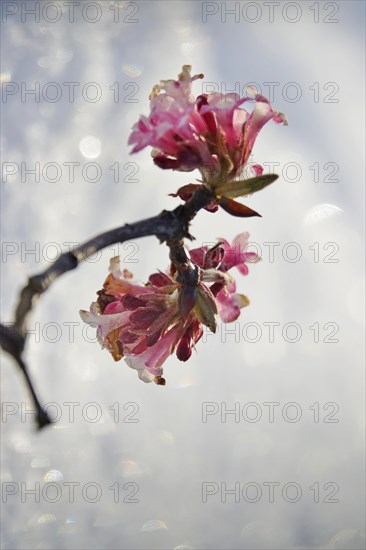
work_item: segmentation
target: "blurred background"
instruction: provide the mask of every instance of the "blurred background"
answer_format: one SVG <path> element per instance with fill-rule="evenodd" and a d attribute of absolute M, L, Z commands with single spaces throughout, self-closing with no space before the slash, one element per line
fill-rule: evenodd
<path fill-rule="evenodd" d="M 4 549 L 181 549 L 364 548 L 364 216 L 364 52 L 364 2 L 315 2 L 168 2 L 155 0 L 126 2 L 2 2 L 1 84 L 2 88 L 2 321 L 11 321 L 18 293 L 30 275 L 45 269 L 60 252 L 105 230 L 175 207 L 178 199 L 167 196 L 185 183 L 194 182 L 198 175 L 163 171 L 153 165 L 149 149 L 130 157 L 127 142 L 130 129 L 139 116 L 149 112 L 148 94 L 160 79 L 176 78 L 183 64 L 191 64 L 193 74 L 203 72 L 206 78 L 195 83 L 194 95 L 207 91 L 244 93 L 248 84 L 256 85 L 289 120 L 288 128 L 269 123 L 258 137 L 251 160 L 280 175 L 279 181 L 246 201 L 264 217 L 244 220 L 202 211 L 191 226 L 198 246 L 224 236 L 229 242 L 241 231 L 250 231 L 253 250 L 260 253 L 263 261 L 251 266 L 248 277 L 237 276 L 238 289 L 252 300 L 235 324 L 220 326 L 216 335 L 206 334 L 188 363 L 179 363 L 173 355 L 165 364 L 166 387 L 142 383 L 123 362 L 117 363 L 96 342 L 94 330 L 83 326 L 78 309 L 88 309 L 105 279 L 110 257 L 120 254 L 123 265 L 141 280 L 168 264 L 167 249 L 152 237 L 109 248 L 57 281 L 39 302 L 30 322 L 27 356 L 41 399 L 57 422 L 40 433 L 35 430 L 33 412 L 21 378 L 10 359 L 2 353 L 2 545 Z"/>

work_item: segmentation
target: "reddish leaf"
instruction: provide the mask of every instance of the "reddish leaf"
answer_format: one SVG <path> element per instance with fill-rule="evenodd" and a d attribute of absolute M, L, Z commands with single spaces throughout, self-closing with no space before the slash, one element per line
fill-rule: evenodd
<path fill-rule="evenodd" d="M 185 185 L 178 189 L 177 193 L 172 193 L 168 196 L 176 197 L 180 198 L 186 202 L 190 199 L 195 191 L 203 185 L 197 184 L 190 183 L 190 184 Z M 216 212 L 218 209 L 218 205 L 214 199 L 211 203 L 204 207 L 206 211 L 211 212 Z"/>
<path fill-rule="evenodd" d="M 177 193 L 172 193 L 168 195 L 171 196 L 175 197 L 179 196 L 182 200 L 186 201 L 190 199 L 195 191 L 199 188 L 202 187 L 200 184 L 195 184 L 191 183 L 183 186 L 178 189 Z"/>
<path fill-rule="evenodd" d="M 257 216 L 261 217 L 261 215 L 255 211 L 244 205 L 240 203 L 226 197 L 222 197 L 219 201 L 219 205 L 228 213 L 234 216 L 239 217 L 250 217 Z"/>

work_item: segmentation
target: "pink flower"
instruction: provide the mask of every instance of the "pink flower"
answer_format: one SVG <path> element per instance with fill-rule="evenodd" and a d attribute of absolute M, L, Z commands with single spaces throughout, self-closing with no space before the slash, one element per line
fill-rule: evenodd
<path fill-rule="evenodd" d="M 233 267 L 237 267 L 241 274 L 246 275 L 250 272 L 246 263 L 256 263 L 261 259 L 256 253 L 247 251 L 250 236 L 248 232 L 243 232 L 235 237 L 231 245 L 223 238 L 218 239 L 218 244 L 211 248 L 204 246 L 190 251 L 190 256 L 193 262 L 201 268 L 205 270 L 212 268 L 225 272 L 229 271 Z"/>
<path fill-rule="evenodd" d="M 191 94 L 192 82 L 197 79 L 204 78 L 202 74 L 191 76 L 191 66 L 185 65 L 177 80 L 166 80 L 155 86 L 151 95 L 150 113 L 148 117 L 142 116 L 134 126 L 128 143 L 135 146 L 131 152 L 136 152 L 147 146 L 152 146 L 154 161 L 160 168 L 184 171 L 200 170 L 204 182 L 213 189 L 218 185 L 232 180 L 240 174 L 248 161 L 257 135 L 266 122 L 272 119 L 278 123 L 287 121 L 283 114 L 273 110 L 268 100 L 251 88 L 254 98 L 240 98 L 238 94 L 233 93 L 223 94 L 214 92 L 200 95 L 195 99 Z M 255 100 L 254 109 L 250 113 L 242 107 L 243 103 Z M 259 165 L 255 165 L 254 171 L 258 176 L 262 170 Z"/>
<path fill-rule="evenodd" d="M 208 269 L 213 268 L 224 273 L 228 272 L 233 267 L 237 267 L 241 274 L 246 275 L 250 272 L 246 263 L 256 263 L 261 259 L 256 253 L 246 251 L 248 244 L 249 233 L 245 232 L 235 237 L 231 245 L 224 239 L 219 239 L 219 244 L 210 249 L 207 246 L 198 248 L 190 251 L 190 255 L 193 262 L 207 272 Z M 219 314 L 223 322 L 231 322 L 235 320 L 239 317 L 241 308 L 249 304 L 248 298 L 241 294 L 236 293 L 236 285 L 235 281 L 232 277 L 230 282 L 226 284 L 215 283 L 210 290 L 214 294 Z"/>
<path fill-rule="evenodd" d="M 185 305 L 181 303 L 182 290 L 174 278 L 161 272 L 151 275 L 146 285 L 131 280 L 132 275 L 126 270 L 120 271 L 118 258 L 111 259 L 110 274 L 105 281 L 103 290 L 98 292 L 98 301 L 92 304 L 89 312 L 82 310 L 80 314 L 84 322 L 97 327 L 97 336 L 101 345 L 109 350 L 116 361 L 124 357 L 129 366 L 137 370 L 140 378 L 146 382 L 154 381 L 159 384 L 164 384 L 162 364 L 175 350 L 178 360 L 187 361 L 194 346 L 203 335 L 202 322 L 206 324 L 204 307 L 211 307 L 213 314 L 217 312 L 214 299 L 207 286 L 201 281 L 197 286 L 195 300 L 191 300 L 185 292 Z M 201 302 L 197 299 L 201 296 Z"/>
<path fill-rule="evenodd" d="M 249 304 L 248 298 L 236 293 L 235 280 L 226 272 L 234 266 L 243 272 L 245 264 L 251 258 L 250 253 L 233 251 L 237 244 L 246 241 L 248 234 L 235 238 L 232 246 L 222 239 L 214 248 L 203 247 L 191 251 L 190 256 L 198 275 L 196 284 L 184 285 L 179 283 L 179 276 L 173 268 L 170 275 L 160 272 L 151 275 L 146 285 L 133 281 L 131 273 L 126 270 L 121 272 L 118 257 L 111 260 L 110 273 L 105 282 L 102 290 L 98 292 L 98 300 L 91 305 L 90 311 L 80 311 L 83 321 L 97 328 L 97 336 L 102 347 L 106 347 L 116 361 L 124 357 L 127 364 L 138 371 L 139 377 L 146 382 L 154 381 L 158 384 L 164 384 L 162 364 L 174 351 L 178 359 L 186 362 L 192 354 L 192 350 L 203 335 L 203 325 L 208 326 L 214 333 L 216 328 L 215 316 L 218 312 L 224 322 L 234 321 L 239 315 L 241 308 Z"/>
<path fill-rule="evenodd" d="M 243 232 L 235 237 L 231 245 L 224 239 L 219 239 L 223 244 L 225 252 L 224 256 L 219 268 L 224 271 L 227 271 L 233 267 L 236 267 L 242 275 L 248 275 L 249 271 L 247 263 L 257 263 L 261 258 L 254 252 L 248 252 L 247 250 L 249 243 L 249 232 Z"/>

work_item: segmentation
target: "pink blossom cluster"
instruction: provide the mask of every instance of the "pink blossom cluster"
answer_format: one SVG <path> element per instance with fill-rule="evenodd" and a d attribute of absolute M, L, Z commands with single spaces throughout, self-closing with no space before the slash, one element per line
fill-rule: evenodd
<path fill-rule="evenodd" d="M 192 350 L 203 335 L 204 326 L 215 332 L 217 314 L 225 324 L 237 319 L 242 308 L 250 303 L 248 298 L 236 292 L 236 282 L 229 272 L 234 266 L 244 275 L 248 274 L 248 263 L 260 260 L 256 254 L 246 251 L 249 233 L 242 233 L 230 244 L 222 238 L 214 247 L 200 247 L 183 254 L 184 262 L 173 259 L 169 271 L 153 273 L 146 284 L 134 281 L 131 273 L 125 269 L 121 271 L 118 257 L 111 260 L 110 273 L 89 311 L 81 311 L 81 317 L 86 323 L 97 327 L 97 334 L 100 344 L 109 350 L 116 361 L 124 357 L 127 364 L 136 370 L 143 381 L 165 384 L 162 365 L 173 352 L 180 361 L 187 361 L 192 354 Z M 202 179 L 183 186 L 174 195 L 187 202 L 197 193 L 197 197 L 205 196 L 205 202 L 199 207 L 215 213 L 220 206 L 233 216 L 246 217 L 260 215 L 255 211 L 233 199 L 257 192 L 273 182 L 278 177 L 273 174 L 264 175 L 261 165 L 252 165 L 253 178 L 240 179 L 247 165 L 255 141 L 262 127 L 269 121 L 287 124 L 285 115 L 273 109 L 267 99 L 251 88 L 252 98 L 242 98 L 234 93 L 202 93 L 195 98 L 192 94 L 192 83 L 203 77 L 202 73 L 191 77 L 191 67 L 185 64 L 177 80 L 166 80 L 155 86 L 150 96 L 150 115 L 141 117 L 133 127 L 129 140 L 133 154 L 151 145 L 154 163 L 160 168 L 188 172 L 198 169 Z M 254 103 L 253 110 L 247 111 L 242 105 Z"/>
<path fill-rule="evenodd" d="M 150 96 L 150 116 L 142 116 L 134 126 L 128 142 L 134 146 L 131 152 L 135 153 L 148 146 L 154 147 L 152 154 L 155 164 L 164 169 L 172 169 L 182 171 L 191 171 L 197 168 L 201 173 L 204 183 L 213 189 L 222 183 L 228 182 L 240 175 L 250 156 L 256 137 L 263 126 L 271 119 L 276 123 L 287 122 L 284 114 L 272 109 L 269 100 L 251 88 L 247 90 L 255 95 L 253 99 L 248 97 L 242 98 L 236 93 L 221 94 L 217 92 L 202 94 L 195 99 L 192 95 L 192 82 L 203 77 L 202 73 L 191 77 L 191 66 L 185 65 L 177 80 L 166 80 L 155 86 Z M 252 112 L 246 110 L 241 106 L 250 101 L 255 102 Z M 260 175 L 263 170 L 261 166 L 254 165 L 255 174 Z"/>
<path fill-rule="evenodd" d="M 247 297 L 236 292 L 235 279 L 227 272 L 235 266 L 245 276 L 248 272 L 247 262 L 256 262 L 260 259 L 254 252 L 245 252 L 248 242 L 248 232 L 237 236 L 231 246 L 225 239 L 220 239 L 217 245 L 211 248 L 205 247 L 196 248 L 189 253 L 191 264 L 198 272 L 197 284 L 190 287 L 181 285 L 173 265 L 168 273 L 158 272 L 150 275 L 147 285 L 133 280 L 131 273 L 126 270 L 121 271 L 118 257 L 111 260 L 110 273 L 90 310 L 80 312 L 83 321 L 97 328 L 97 336 L 101 345 L 109 350 L 116 361 L 123 358 L 130 367 L 136 369 L 140 378 L 146 382 L 154 381 L 158 384 L 164 384 L 162 364 L 174 351 L 179 361 L 188 361 L 195 344 L 202 338 L 204 324 L 214 331 L 216 327 L 215 317 L 218 312 L 223 322 L 231 322 L 238 318 L 241 308 L 249 304 Z"/>

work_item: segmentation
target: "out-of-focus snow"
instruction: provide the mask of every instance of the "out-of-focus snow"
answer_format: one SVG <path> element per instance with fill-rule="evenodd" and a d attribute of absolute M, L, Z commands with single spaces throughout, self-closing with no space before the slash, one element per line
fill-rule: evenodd
<path fill-rule="evenodd" d="M 110 257 L 118 254 L 139 280 L 167 265 L 167 249 L 152 238 L 112 247 L 57 281 L 40 301 L 31 320 L 27 356 L 42 399 L 59 419 L 53 428 L 35 433 L 22 381 L 9 358 L 2 354 L 2 531 L 4 549 L 47 548 L 254 548 L 364 548 L 363 411 L 363 218 L 364 188 L 362 126 L 363 84 L 359 72 L 363 65 L 363 2 L 226 2 L 104 2 L 75 3 L 73 20 L 68 2 L 25 3 L 28 9 L 39 3 L 39 22 L 18 2 L 3 2 L 1 83 L 8 90 L 2 101 L 2 319 L 10 322 L 17 294 L 29 275 L 44 269 L 60 251 L 104 230 L 153 215 L 178 203 L 167 195 L 199 175 L 164 172 L 153 165 L 148 150 L 130 157 L 127 141 L 131 125 L 149 108 L 148 95 L 159 79 L 175 78 L 185 62 L 206 77 L 195 85 L 195 91 L 242 91 L 247 84 L 259 86 L 265 96 L 272 90 L 274 107 L 288 114 L 289 126 L 266 125 L 255 144 L 253 160 L 281 174 L 277 183 L 247 200 L 264 217 L 245 220 L 203 212 L 191 226 L 198 244 L 222 237 L 229 239 L 246 229 L 263 261 L 250 267 L 249 277 L 238 279 L 238 289 L 252 300 L 236 324 L 221 326 L 216 335 L 206 334 L 189 362 L 183 365 L 173 357 L 165 364 L 166 387 L 143 384 L 123 362 L 117 363 L 96 343 L 94 331 L 84 326 L 77 311 L 88 308 L 105 278 Z"/>

